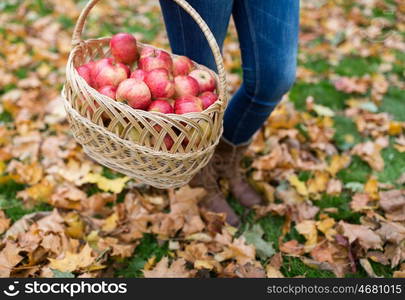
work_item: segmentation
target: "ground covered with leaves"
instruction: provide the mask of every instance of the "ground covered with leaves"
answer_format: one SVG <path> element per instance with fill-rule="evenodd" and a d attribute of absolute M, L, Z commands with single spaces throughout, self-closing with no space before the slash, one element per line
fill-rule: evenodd
<path fill-rule="evenodd" d="M 263 194 L 266 204 L 251 210 L 244 209 L 230 194 L 228 199 L 243 221 L 241 228 L 227 226 L 222 215 L 200 209 L 197 204 L 206 191 L 188 187 L 167 191 L 154 189 L 95 164 L 72 139 L 60 97 L 73 26 L 85 1 L 62 0 L 5 0 L 0 5 L 0 277 L 335 277 L 405 277 L 405 180 L 404 19 L 405 5 L 398 0 L 326 1 L 302 1 L 299 65 L 296 84 L 255 138 L 243 163 L 252 184 Z M 107 36 L 120 31 L 132 32 L 143 42 L 169 48 L 157 1 L 100 1 L 88 23 L 86 35 L 92 37 Z M 224 50 L 224 57 L 229 76 L 230 92 L 236 91 L 241 79 L 240 57 L 235 31 L 232 25 Z"/>

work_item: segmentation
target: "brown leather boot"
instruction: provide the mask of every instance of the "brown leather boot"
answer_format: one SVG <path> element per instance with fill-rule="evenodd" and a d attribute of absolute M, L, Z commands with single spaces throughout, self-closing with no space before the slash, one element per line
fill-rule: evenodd
<path fill-rule="evenodd" d="M 258 192 L 251 187 L 247 181 L 240 166 L 243 156 L 249 145 L 248 144 L 236 146 L 222 138 L 216 149 L 213 160 L 213 165 L 216 172 L 219 176 L 228 179 L 231 192 L 237 199 L 240 203 L 246 207 L 251 207 L 261 203 L 262 199 Z"/>
<path fill-rule="evenodd" d="M 226 221 L 231 225 L 237 227 L 241 224 L 239 218 L 227 202 L 224 195 L 221 190 L 218 183 L 219 178 L 212 164 L 213 160 L 205 167 L 190 181 L 189 185 L 192 187 L 201 187 L 206 190 L 207 194 L 202 201 L 201 205 L 207 209 L 217 213 L 226 213 Z"/>

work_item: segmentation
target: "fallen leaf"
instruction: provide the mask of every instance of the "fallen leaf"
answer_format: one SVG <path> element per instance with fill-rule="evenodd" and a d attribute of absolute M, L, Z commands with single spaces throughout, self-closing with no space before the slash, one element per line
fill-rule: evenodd
<path fill-rule="evenodd" d="M 309 194 L 307 187 L 304 182 L 300 181 L 296 175 L 291 175 L 288 179 L 288 180 L 292 186 L 294 186 L 298 193 L 306 198 Z"/>
<path fill-rule="evenodd" d="M 54 258 L 49 258 L 50 263 L 49 267 L 63 272 L 72 272 L 77 270 L 81 270 L 89 268 L 94 263 L 96 258 L 93 254 L 93 251 L 87 243 L 81 250 L 81 251 L 77 253 L 73 253 L 68 251 L 64 253 L 63 258 L 59 258 L 53 259 Z"/>
<path fill-rule="evenodd" d="M 306 242 L 304 248 L 305 252 L 309 252 L 314 248 L 317 243 L 318 236 L 316 226 L 316 222 L 312 220 L 305 220 L 295 226 L 296 230 L 306 238 Z"/>
<path fill-rule="evenodd" d="M 22 261 L 23 257 L 19 255 L 20 250 L 18 246 L 14 242 L 10 241 L 7 241 L 4 248 L 0 251 L 0 276 L 1 278 L 10 277 L 12 270 L 18 263 Z"/>
<path fill-rule="evenodd" d="M 386 217 L 394 221 L 405 221 L 405 190 L 390 190 L 392 191 L 380 192 L 379 195 L 380 200 L 379 203 L 381 207 L 386 213 Z"/>
<path fill-rule="evenodd" d="M 195 271 L 191 270 L 187 270 L 185 266 L 186 262 L 184 259 L 178 259 L 173 261 L 169 267 L 169 261 L 168 257 L 164 257 L 157 263 L 154 269 L 150 270 L 143 270 L 145 278 L 189 278 L 194 277 Z"/>
<path fill-rule="evenodd" d="M 0 210 L 0 235 L 4 233 L 9 227 L 11 222 L 11 220 L 7 218 L 3 210 Z"/>
<path fill-rule="evenodd" d="M 124 188 L 126 184 L 130 179 L 129 177 L 122 177 L 113 179 L 109 179 L 99 174 L 89 173 L 87 173 L 84 178 L 82 182 L 94 183 L 102 190 L 106 192 L 120 193 Z"/>
<path fill-rule="evenodd" d="M 350 224 L 340 220 L 339 225 L 343 231 L 343 235 L 347 237 L 350 243 L 353 243 L 356 239 L 362 247 L 366 250 L 370 249 L 382 249 L 382 241 L 379 235 L 378 235 L 373 231 L 366 226 L 362 225 Z"/>
<path fill-rule="evenodd" d="M 109 217 L 105 219 L 103 223 L 102 230 L 108 232 L 113 230 L 117 228 L 119 217 L 118 215 L 115 211 L 114 213 L 109 216 Z"/>
<path fill-rule="evenodd" d="M 305 253 L 304 246 L 304 245 L 299 244 L 298 241 L 294 240 L 291 240 L 284 243 L 280 244 L 279 248 L 281 249 L 279 250 L 285 253 L 297 256 L 299 256 Z"/>
<path fill-rule="evenodd" d="M 246 240 L 246 243 L 251 244 L 255 246 L 257 255 L 262 259 L 266 259 L 272 256 L 275 252 L 272 243 L 268 242 L 263 239 L 264 232 L 262 228 L 259 224 L 254 224 L 251 228 L 246 230 L 243 234 Z"/>

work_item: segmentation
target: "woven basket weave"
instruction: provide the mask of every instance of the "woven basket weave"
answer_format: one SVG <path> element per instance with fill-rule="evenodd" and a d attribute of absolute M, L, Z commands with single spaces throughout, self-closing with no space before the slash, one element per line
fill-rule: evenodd
<path fill-rule="evenodd" d="M 91 10 L 99 0 L 90 0 L 82 12 L 75 27 L 72 40 L 73 48 L 69 57 L 66 70 L 67 78 L 62 93 L 69 123 L 74 137 L 88 155 L 99 163 L 114 170 L 132 177 L 143 183 L 159 188 L 172 188 L 181 186 L 188 183 L 197 172 L 208 163 L 222 134 L 222 127 L 223 115 L 228 99 L 225 73 L 221 54 L 216 41 L 208 27 L 197 12 L 185 0 L 172 0 L 183 8 L 197 23 L 207 39 L 214 56 L 217 67 L 218 73 L 195 63 L 196 68 L 208 70 L 215 76 L 217 83 L 218 100 L 206 110 L 200 113 L 190 113 L 182 115 L 170 114 L 164 114 L 134 109 L 129 106 L 101 94 L 87 84 L 85 80 L 77 73 L 76 67 L 93 60 L 110 56 L 109 44 L 110 38 L 91 39 L 85 41 L 81 39 L 84 23 Z M 167 149 L 164 140 L 168 136 L 172 137 L 174 143 L 170 150 Z M 140 49 L 146 45 L 138 43 Z"/>

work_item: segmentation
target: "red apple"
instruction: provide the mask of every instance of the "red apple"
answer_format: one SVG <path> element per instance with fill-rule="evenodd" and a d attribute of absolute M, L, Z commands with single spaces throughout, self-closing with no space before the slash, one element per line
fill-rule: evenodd
<path fill-rule="evenodd" d="M 149 89 L 147 85 L 142 81 L 136 79 L 130 78 L 132 79 L 127 79 L 121 82 L 118 87 L 116 95 L 116 99 L 123 102 L 126 101 L 132 108 L 139 109 L 147 109 L 151 102 L 151 94 Z"/>
<path fill-rule="evenodd" d="M 175 93 L 176 97 L 182 97 L 180 96 L 190 95 L 197 96 L 199 92 L 199 85 L 198 83 L 193 77 L 185 75 L 180 75 L 175 77 L 174 81 L 175 85 Z"/>
<path fill-rule="evenodd" d="M 162 98 L 157 98 L 154 100 L 162 100 L 168 102 L 173 108 L 174 106 L 174 102 L 176 101 L 172 98 L 168 98 L 160 97 Z"/>
<path fill-rule="evenodd" d="M 199 84 L 200 92 L 211 91 L 211 92 L 215 90 L 216 86 L 215 78 L 207 71 L 205 70 L 198 70 L 200 69 L 192 71 L 189 75 L 192 77 L 196 79 Z"/>
<path fill-rule="evenodd" d="M 121 63 L 116 63 L 113 58 L 106 58 L 97 62 L 94 66 L 91 73 L 92 73 L 93 81 L 96 88 L 100 88 L 104 86 L 109 85 L 116 87 L 124 80 L 128 78 L 130 73 L 129 68 L 125 65 Z"/>
<path fill-rule="evenodd" d="M 145 47 L 141 52 L 141 54 L 138 65 L 140 69 L 144 70 L 144 71 L 148 72 L 155 69 L 162 68 L 167 69 L 170 73 L 172 70 L 173 64 L 171 56 L 166 52 L 162 50 L 155 49 L 151 47 Z"/>
<path fill-rule="evenodd" d="M 131 34 L 127 33 L 119 33 L 114 35 L 111 39 L 110 44 L 111 51 L 113 56 L 117 62 L 119 62 L 130 65 L 134 63 L 137 60 L 138 56 L 137 42 L 135 38 Z"/>
<path fill-rule="evenodd" d="M 173 74 L 174 76 L 183 75 L 187 75 L 194 69 L 194 65 L 193 63 L 188 57 L 184 56 L 175 56 L 173 59 Z"/>
<path fill-rule="evenodd" d="M 206 109 L 210 106 L 218 99 L 218 95 L 215 94 L 215 93 L 208 91 L 206 91 L 199 95 L 199 98 L 202 100 L 203 104 L 203 108 Z"/>
<path fill-rule="evenodd" d="M 76 68 L 77 71 L 80 76 L 91 86 L 93 85 L 91 73 L 91 69 L 89 65 L 90 64 L 85 64 Z"/>
<path fill-rule="evenodd" d="M 113 99 L 117 98 L 116 97 L 116 94 L 117 88 L 113 86 L 109 85 L 103 87 L 98 90 L 101 94 L 105 95 Z"/>
<path fill-rule="evenodd" d="M 193 112 L 199 112 L 203 111 L 203 105 L 201 100 L 197 97 L 191 95 L 187 95 L 176 99 L 175 102 L 174 106 L 174 110 L 176 114 L 183 114 Z"/>
<path fill-rule="evenodd" d="M 174 83 L 169 72 L 163 68 L 159 68 L 157 69 L 153 69 L 152 71 L 148 72 L 145 78 L 145 82 L 149 88 L 151 92 L 153 98 L 169 98 L 173 96 L 175 92 Z"/>
<path fill-rule="evenodd" d="M 148 111 L 153 111 L 163 113 L 165 114 L 174 113 L 174 110 L 172 106 L 165 100 L 153 100 L 148 109 Z"/>
<path fill-rule="evenodd" d="M 147 72 L 144 72 L 146 71 L 139 69 L 134 70 L 131 74 L 130 77 L 130 78 L 134 78 L 141 81 L 145 81 L 144 80 L 146 76 Z"/>

